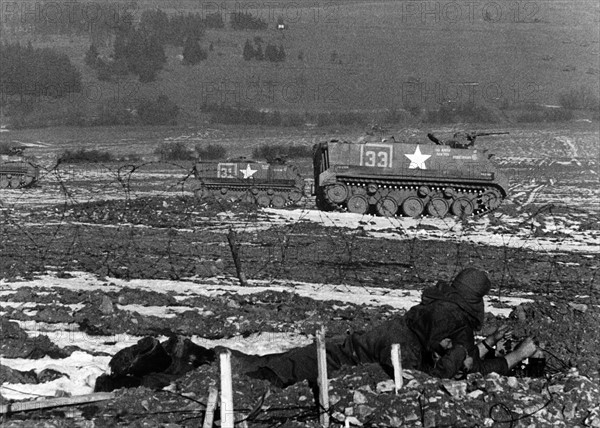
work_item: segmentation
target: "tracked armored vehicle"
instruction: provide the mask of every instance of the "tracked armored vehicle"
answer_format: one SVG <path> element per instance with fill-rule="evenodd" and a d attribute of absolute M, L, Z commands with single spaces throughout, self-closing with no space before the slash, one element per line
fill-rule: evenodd
<path fill-rule="evenodd" d="M 211 199 L 248 202 L 263 207 L 274 207 L 278 208 L 299 203 L 304 193 L 304 181 L 302 177 L 294 166 L 283 161 L 261 162 L 241 158 L 220 162 L 197 162 L 194 169 L 195 177 L 200 181 L 199 186 L 195 193 L 200 199 Z"/>
<path fill-rule="evenodd" d="M 39 167 L 28 160 L 22 155 L 23 148 L 13 148 L 12 153 L 0 155 L 0 189 L 9 188 L 15 189 L 28 187 L 32 185 L 38 180 L 39 174 Z"/>
<path fill-rule="evenodd" d="M 320 210 L 342 210 L 362 214 L 370 213 L 385 216 L 403 215 L 413 217 L 424 215 L 442 218 L 451 215 L 461 217 L 484 214 L 498 208 L 507 194 L 508 179 L 496 169 L 486 151 L 475 149 L 470 144 L 468 148 L 454 148 L 431 135 L 431 142 L 419 144 L 397 142 L 392 139 L 379 142 L 352 143 L 335 140 L 315 145 L 313 157 L 316 203 Z"/>

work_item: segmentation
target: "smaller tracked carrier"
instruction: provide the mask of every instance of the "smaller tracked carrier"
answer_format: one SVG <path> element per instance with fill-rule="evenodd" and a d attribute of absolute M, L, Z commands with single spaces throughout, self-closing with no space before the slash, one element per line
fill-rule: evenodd
<path fill-rule="evenodd" d="M 299 203 L 304 193 L 304 181 L 295 166 L 280 160 L 268 163 L 241 158 L 220 162 L 197 162 L 193 172 L 200 183 L 199 187 L 195 192 L 200 199 L 211 199 L 234 201 L 240 201 L 257 204 L 262 207 L 274 207 L 278 208 Z"/>
<path fill-rule="evenodd" d="M 371 213 L 383 216 L 403 215 L 413 217 L 425 215 L 443 218 L 449 215 L 460 217 L 483 214 L 498 208 L 507 194 L 508 180 L 490 161 L 491 156 L 484 151 L 473 148 L 460 148 L 437 141 L 419 144 L 396 142 L 393 138 L 385 141 L 352 143 L 335 140 L 315 145 L 314 152 L 315 195 L 317 207 L 322 210 L 342 210 L 362 214 Z"/>
<path fill-rule="evenodd" d="M 10 188 L 15 189 L 28 187 L 34 184 L 38 180 L 39 174 L 39 167 L 28 160 L 22 155 L 23 148 L 17 147 L 12 150 L 13 153 L 6 155 L 0 155 L 0 189 Z"/>

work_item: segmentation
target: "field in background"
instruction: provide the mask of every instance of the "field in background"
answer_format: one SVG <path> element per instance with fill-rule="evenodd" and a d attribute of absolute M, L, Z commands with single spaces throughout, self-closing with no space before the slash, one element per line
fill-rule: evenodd
<path fill-rule="evenodd" d="M 309 151 L 313 144 L 335 138 L 354 142 L 365 135 L 364 130 L 349 127 L 289 128 L 233 126 L 196 127 L 186 126 L 169 127 L 165 126 L 148 127 L 133 126 L 127 127 L 57 128 L 13 130 L 1 134 L 3 139 L 27 146 L 26 153 L 42 166 L 41 178 L 38 186 L 26 191 L 8 191 L 0 196 L 5 204 L 43 205 L 68 203 L 82 203 L 87 201 L 159 195 L 191 194 L 195 180 L 185 180 L 191 173 L 193 159 L 161 161 L 156 152 L 158 148 L 181 145 L 188 150 L 216 145 L 228 151 L 226 157 L 251 157 L 254 150 L 264 146 L 300 146 Z M 469 127 L 465 130 L 490 131 L 508 131 L 508 135 L 481 137 L 477 140 L 477 147 L 495 154 L 495 161 L 509 177 L 511 189 L 510 199 L 518 205 L 529 204 L 540 207 L 550 204 L 568 207 L 583 207 L 593 213 L 600 212 L 600 207 L 595 192 L 598 187 L 600 147 L 598 143 L 598 131 L 595 124 L 581 122 L 562 126 L 550 125 L 539 126 Z M 380 135 L 387 137 L 393 135 L 399 141 L 427 143 L 426 134 L 432 132 L 442 138 L 447 138 L 456 130 L 465 129 L 463 125 L 430 127 L 390 128 Z M 95 163 L 57 164 L 57 160 L 67 151 L 96 150 L 110 155 L 112 160 Z M 312 178 L 312 167 L 310 158 L 290 159 L 307 179 Z M 119 174 L 126 174 L 134 166 L 131 194 L 118 182 Z M 71 192 L 65 200 L 63 185 Z"/>
<path fill-rule="evenodd" d="M 582 86 L 597 95 L 599 88 L 599 5 L 593 1 L 571 2 L 555 1 L 533 2 L 415 2 L 411 1 L 349 2 L 310 2 L 308 7 L 288 1 L 272 3 L 230 2 L 200 5 L 190 2 L 138 2 L 133 14 L 138 18 L 144 9 L 159 6 L 172 13 L 212 13 L 237 11 L 253 13 L 269 22 L 269 29 L 264 31 L 235 31 L 228 29 L 207 31 L 201 43 L 206 50 L 212 42 L 214 48 L 206 61 L 191 67 L 183 65 L 177 57 L 181 48 L 167 48 L 168 63 L 156 82 L 143 85 L 131 78 L 115 83 L 98 82 L 94 70 L 84 65 L 83 59 L 90 42 L 85 38 L 33 39 L 34 45 L 54 47 L 66 52 L 82 71 L 85 89 L 82 94 L 53 104 L 56 114 L 71 107 L 93 114 L 99 103 L 110 101 L 133 103 L 136 99 L 166 94 L 182 108 L 180 122 L 195 123 L 208 117 L 200 111 L 204 103 L 215 103 L 294 112 L 345 111 L 359 110 L 377 115 L 381 110 L 409 108 L 416 112 L 421 108 L 434 108 L 447 101 L 468 102 L 502 109 L 519 108 L 525 103 L 557 105 L 561 94 Z M 244 61 L 241 54 L 245 40 L 260 37 L 264 42 L 284 45 L 287 56 L 285 63 Z M 275 29 L 278 16 L 284 17 L 287 28 L 281 32 Z M 100 53 L 109 54 L 111 48 L 103 47 Z"/>

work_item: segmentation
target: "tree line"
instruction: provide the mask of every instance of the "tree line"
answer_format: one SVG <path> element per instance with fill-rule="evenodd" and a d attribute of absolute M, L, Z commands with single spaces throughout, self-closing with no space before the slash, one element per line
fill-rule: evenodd
<path fill-rule="evenodd" d="M 110 58 L 100 57 L 97 48 L 92 44 L 85 55 L 85 63 L 97 70 L 99 80 L 109 81 L 116 77 L 131 74 L 138 76 L 140 82 L 144 83 L 154 81 L 158 73 L 166 62 L 167 58 L 163 46 L 156 37 L 147 34 L 143 31 L 133 28 L 117 33 L 113 46 L 113 51 Z"/>
<path fill-rule="evenodd" d="M 98 43 L 109 38 L 114 31 L 128 19 L 131 23 L 134 17 L 128 10 L 133 4 L 125 4 L 121 2 L 40 2 L 11 2 L 3 5 L 2 15 L 4 31 L 21 32 L 42 36 L 61 35 L 65 36 L 78 35 L 89 35 L 91 39 Z"/>
<path fill-rule="evenodd" d="M 234 12 L 230 14 L 230 24 L 232 29 L 237 30 L 263 30 L 267 29 L 268 25 L 265 21 L 249 13 L 239 12 Z"/>
<path fill-rule="evenodd" d="M 18 96 L 22 99 L 27 96 L 39 97 L 43 96 L 55 98 L 63 97 L 70 93 L 80 92 L 82 88 L 81 74 L 71 62 L 68 56 L 48 48 L 34 48 L 29 42 L 25 47 L 18 43 L 5 43 L 0 45 L 0 80 L 3 103 L 6 96 Z"/>
<path fill-rule="evenodd" d="M 123 20 L 121 25 L 117 28 L 113 45 L 113 51 L 109 58 L 100 57 L 98 49 L 93 43 L 85 54 L 85 63 L 97 70 L 99 80 L 109 81 L 130 73 L 136 75 L 142 83 L 154 81 L 158 73 L 166 63 L 165 45 L 183 46 L 183 58 L 185 64 L 192 65 L 206 59 L 209 54 L 200 46 L 200 41 L 204 34 L 206 28 L 223 28 L 225 24 L 220 14 L 209 14 L 204 17 L 200 13 L 170 16 L 161 10 L 149 10 L 143 12 L 139 23 L 136 28 L 130 20 Z"/>
<path fill-rule="evenodd" d="M 273 62 L 281 62 L 285 61 L 286 55 L 284 48 L 281 44 L 279 47 L 272 44 L 267 44 L 263 52 L 261 41 L 255 42 L 256 46 L 247 38 L 242 53 L 244 60 L 249 61 L 253 59 L 260 60 L 258 61 L 267 60 Z"/>
<path fill-rule="evenodd" d="M 136 20 L 131 9 L 136 7 L 135 3 L 109 2 L 45 2 L 12 2 L 3 9 L 3 25 L 12 31 L 21 31 L 41 36 L 60 35 L 89 35 L 93 43 L 98 44 L 102 41 L 106 40 L 125 27 L 131 27 Z M 142 13 L 141 20 L 143 29 L 148 30 L 162 42 L 182 47 L 185 35 L 197 28 L 224 28 L 225 24 L 223 17 L 220 13 L 207 14 L 204 18 L 199 14 L 178 15 L 168 16 L 163 10 L 147 10 Z"/>
<path fill-rule="evenodd" d="M 147 10 L 142 13 L 138 29 L 146 34 L 155 38 L 162 44 L 166 44 L 174 46 L 183 46 L 185 41 L 190 38 L 195 39 L 199 39 L 203 36 L 206 29 L 219 29 L 224 28 L 225 24 L 223 20 L 222 15 L 218 13 L 208 14 L 204 17 L 199 13 L 193 13 L 174 15 L 170 16 L 161 10 Z"/>

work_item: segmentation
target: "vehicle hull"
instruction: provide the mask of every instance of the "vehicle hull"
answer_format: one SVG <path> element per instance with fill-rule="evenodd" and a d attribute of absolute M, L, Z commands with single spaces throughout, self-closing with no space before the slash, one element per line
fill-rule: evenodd
<path fill-rule="evenodd" d="M 323 210 L 345 210 L 361 214 L 369 213 L 387 216 L 403 215 L 415 217 L 423 215 L 439 217 L 480 215 L 495 210 L 507 195 L 508 179 L 493 165 L 487 152 L 477 149 L 458 149 L 444 145 L 391 142 L 367 142 L 355 143 L 334 140 L 315 145 L 314 158 L 316 207 Z"/>
<path fill-rule="evenodd" d="M 15 189 L 28 187 L 34 184 L 39 179 L 39 168 L 35 165 L 19 156 L 14 156 L 2 155 L 0 158 L 0 189 L 7 188 Z"/>
<path fill-rule="evenodd" d="M 200 184 L 195 192 L 197 197 L 201 199 L 212 199 L 234 201 L 241 201 L 265 207 L 282 207 L 299 203 L 304 194 L 304 183 L 301 176 L 293 165 L 285 163 L 271 163 L 246 160 L 234 160 L 225 162 L 199 162 L 195 165 L 194 174 Z"/>

